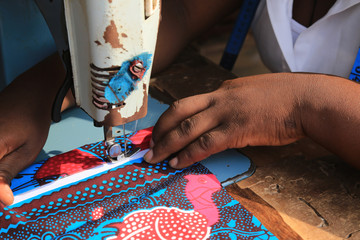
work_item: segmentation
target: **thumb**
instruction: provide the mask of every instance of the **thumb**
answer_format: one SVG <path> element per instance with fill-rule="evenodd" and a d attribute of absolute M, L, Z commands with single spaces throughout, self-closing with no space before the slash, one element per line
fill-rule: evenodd
<path fill-rule="evenodd" d="M 4 156 L 0 161 L 0 199 L 4 204 L 8 205 L 12 204 L 14 200 L 14 196 L 12 191 L 10 187 L 11 181 L 16 175 L 34 161 L 35 157 L 24 158 L 24 156 L 29 156 L 29 154 L 26 154 L 26 148 L 21 147 L 16 150 Z"/>
<path fill-rule="evenodd" d="M 0 146 L 0 201 L 7 206 L 12 204 L 14 200 L 14 196 L 12 191 L 10 187 L 10 183 L 12 178 L 10 172 L 7 171 L 2 169 L 3 168 L 2 163 L 2 159 L 7 155 L 8 151 L 3 145 L 1 148 Z"/>
<path fill-rule="evenodd" d="M 12 190 L 11 190 L 9 185 L 6 180 L 2 177 L 0 175 L 0 201 L 7 206 L 12 204 L 14 200 L 14 196 Z"/>

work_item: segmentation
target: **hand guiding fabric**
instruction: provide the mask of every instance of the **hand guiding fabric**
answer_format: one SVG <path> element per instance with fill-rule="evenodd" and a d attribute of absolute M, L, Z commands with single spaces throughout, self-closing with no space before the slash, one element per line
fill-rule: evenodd
<path fill-rule="evenodd" d="M 157 163 L 171 156 L 170 165 L 175 168 L 185 168 L 212 155 L 229 148 L 241 148 L 247 146 L 270 145 L 284 145 L 295 141 L 304 136 L 300 120 L 300 111 L 296 102 L 303 90 L 298 81 L 288 78 L 286 74 L 280 75 L 265 74 L 254 77 L 246 77 L 227 81 L 217 90 L 210 93 L 189 97 L 176 102 L 160 117 L 153 130 L 153 139 L 154 143 L 151 149 L 145 156 L 145 161 L 152 163 Z"/>

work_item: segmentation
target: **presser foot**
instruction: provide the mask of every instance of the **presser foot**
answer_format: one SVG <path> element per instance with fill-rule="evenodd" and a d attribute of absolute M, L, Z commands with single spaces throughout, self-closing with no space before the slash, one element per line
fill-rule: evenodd
<path fill-rule="evenodd" d="M 130 148 L 132 149 L 127 149 L 127 152 L 123 152 L 122 154 L 117 157 L 117 160 L 124 158 L 128 158 L 134 155 L 139 152 L 140 152 L 141 149 L 139 148 Z"/>
<path fill-rule="evenodd" d="M 107 147 L 107 156 L 109 161 L 111 162 L 115 162 L 121 159 L 128 158 L 139 152 L 142 149 L 138 148 L 132 148 L 128 146 L 127 140 L 125 132 L 125 125 L 123 125 L 123 129 L 124 147 L 124 152 L 120 144 L 115 142 L 115 139 L 112 133 L 112 127 L 110 126 L 104 126 L 104 131 L 105 143 Z"/>
<path fill-rule="evenodd" d="M 121 151 L 121 146 L 118 144 L 114 144 L 108 148 L 108 158 L 109 162 L 116 162 L 123 159 L 128 158 L 129 158 L 137 153 L 142 149 L 138 148 L 135 148 L 127 149 L 127 151 Z M 120 153 L 119 151 L 118 149 L 120 149 Z"/>

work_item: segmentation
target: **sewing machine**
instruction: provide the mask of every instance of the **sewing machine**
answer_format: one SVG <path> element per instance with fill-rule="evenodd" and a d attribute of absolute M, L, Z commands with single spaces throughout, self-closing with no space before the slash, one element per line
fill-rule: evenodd
<path fill-rule="evenodd" d="M 148 89 L 160 15 L 160 0 L 69 0 L 59 1 L 37 0 L 38 5 L 49 26 L 67 70 L 67 76 L 63 87 L 58 94 L 58 104 L 53 107 L 58 108 L 73 79 L 74 90 L 77 105 L 93 118 L 95 126 L 104 128 L 104 137 L 107 148 L 107 152 L 110 160 L 114 160 L 132 155 L 137 150 L 127 148 L 126 139 L 123 146 L 115 142 L 112 128 L 119 125 L 123 125 L 123 136 L 125 136 L 125 124 L 143 118 L 147 113 Z"/>

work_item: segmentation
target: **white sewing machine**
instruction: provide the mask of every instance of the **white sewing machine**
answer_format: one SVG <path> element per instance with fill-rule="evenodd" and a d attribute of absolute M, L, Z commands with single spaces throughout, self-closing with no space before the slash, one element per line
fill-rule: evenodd
<path fill-rule="evenodd" d="M 114 142 L 112 127 L 125 124 L 144 117 L 147 113 L 148 88 L 156 42 L 160 15 L 160 0 L 63 0 L 63 6 L 61 1 L 36 0 L 48 24 L 53 35 L 60 54 L 63 54 L 64 63 L 68 69 L 68 78 L 71 78 L 71 72 L 74 80 L 74 91 L 77 105 L 94 119 L 94 125 L 98 127 L 104 127 L 104 136 L 107 148 L 109 159 L 116 159 L 120 156 L 132 155 L 125 145 L 124 149 L 118 144 Z M 70 58 L 64 55 L 70 50 Z M 123 133 L 125 137 L 125 125 Z"/>

